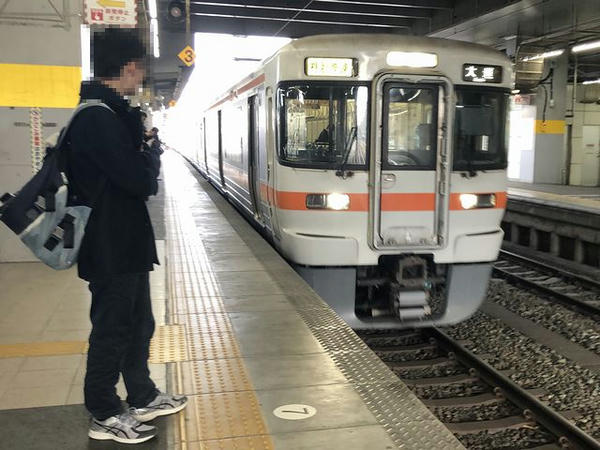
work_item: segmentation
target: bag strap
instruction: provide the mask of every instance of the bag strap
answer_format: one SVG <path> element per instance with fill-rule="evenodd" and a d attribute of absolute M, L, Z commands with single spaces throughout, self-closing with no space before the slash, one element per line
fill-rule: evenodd
<path fill-rule="evenodd" d="M 109 106 L 102 102 L 98 100 L 88 100 L 79 104 L 74 111 L 59 137 L 55 147 L 60 149 L 76 116 L 82 111 L 91 107 L 98 106 L 103 107 L 114 113 L 114 111 Z"/>
<path fill-rule="evenodd" d="M 68 122 L 60 136 L 55 147 L 59 152 L 60 168 L 61 172 L 67 173 L 67 155 L 66 148 L 62 147 L 63 143 L 74 120 L 79 113 L 84 110 L 96 106 L 103 107 L 114 113 L 116 112 L 107 105 L 99 100 L 91 99 L 92 100 L 87 100 L 79 104 L 71 116 Z M 108 183 L 108 178 L 105 176 L 101 178 L 97 191 L 90 200 L 90 208 L 94 208 L 102 193 L 105 189 Z"/>

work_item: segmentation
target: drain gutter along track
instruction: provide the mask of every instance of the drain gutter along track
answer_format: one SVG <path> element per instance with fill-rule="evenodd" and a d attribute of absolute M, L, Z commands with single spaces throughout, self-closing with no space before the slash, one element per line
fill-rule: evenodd
<path fill-rule="evenodd" d="M 532 418 L 549 431 L 559 437 L 560 444 L 569 448 L 600 450 L 600 443 L 556 412 L 547 406 L 511 380 L 483 361 L 470 351 L 461 345 L 437 328 L 430 328 L 425 331 L 448 351 L 453 353 L 460 362 L 475 370 L 480 378 L 491 385 L 499 388 L 506 397 L 520 408 L 531 414 Z"/>

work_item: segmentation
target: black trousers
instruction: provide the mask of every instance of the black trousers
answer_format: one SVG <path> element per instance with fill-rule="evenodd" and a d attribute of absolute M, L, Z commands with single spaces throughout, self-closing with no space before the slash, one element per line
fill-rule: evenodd
<path fill-rule="evenodd" d="M 155 398 L 158 392 L 155 385 L 151 379 L 148 367 L 149 347 L 155 324 L 151 307 L 149 277 L 147 273 L 118 275 L 90 281 L 89 288 L 92 294 L 92 302 L 90 315 L 92 326 L 89 342 L 84 390 L 86 408 L 99 421 L 122 412 L 121 401 L 116 392 L 115 386 L 121 372 L 128 392 L 127 402 L 131 407 L 144 407 Z"/>

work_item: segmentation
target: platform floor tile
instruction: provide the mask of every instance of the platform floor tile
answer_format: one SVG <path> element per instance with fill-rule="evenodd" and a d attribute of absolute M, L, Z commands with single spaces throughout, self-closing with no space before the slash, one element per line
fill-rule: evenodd
<path fill-rule="evenodd" d="M 377 450 L 386 450 L 397 449 L 396 445 L 392 442 L 386 432 L 379 426 L 368 425 L 358 427 L 317 430 L 277 434 L 273 435 L 273 440 L 276 447 L 287 450 L 325 449 L 330 450 L 364 450 L 368 449 Z"/>
<path fill-rule="evenodd" d="M 232 276 L 221 263 L 221 270 L 214 270 L 210 257 L 210 250 L 244 252 L 244 242 L 232 233 L 226 244 L 215 235 L 215 241 L 202 240 L 196 226 L 193 207 L 184 185 L 185 181 L 194 181 L 188 173 L 180 182 L 167 185 L 167 246 L 169 303 L 169 323 L 183 331 L 179 334 L 185 341 L 187 360 L 176 363 L 173 376 L 175 389 L 189 395 L 189 405 L 179 417 L 176 433 L 181 448 L 224 449 L 273 449 L 273 444 L 262 416 L 260 405 L 242 359 L 236 335 L 223 298 L 237 298 L 243 294 L 281 294 L 280 290 L 265 288 L 272 285 L 266 273 L 258 271 L 238 271 Z M 227 229 L 227 221 L 219 214 L 202 214 L 203 225 Z M 249 260 L 243 268 L 256 270 L 258 261 Z M 205 211 L 215 207 L 208 202 L 203 207 Z M 167 174 L 175 167 L 166 165 Z"/>
<path fill-rule="evenodd" d="M 264 411 L 272 411 L 283 405 L 294 404 L 308 405 L 316 408 L 317 412 L 314 416 L 303 420 L 287 420 L 281 419 L 272 414 L 267 414 L 266 419 L 269 429 L 273 434 L 323 429 L 342 428 L 355 426 L 376 425 L 377 421 L 350 384 L 336 384 L 324 386 L 306 386 L 283 389 L 256 391 Z"/>
<path fill-rule="evenodd" d="M 293 355 L 286 354 L 274 356 L 255 356 L 244 358 L 245 364 L 252 377 L 254 387 L 258 390 L 267 390 L 291 388 L 295 387 L 340 384 L 346 384 L 347 380 L 327 355 L 320 353 L 313 354 Z"/>
<path fill-rule="evenodd" d="M 204 191 L 205 182 L 194 177 L 175 154 L 166 154 L 165 173 L 170 181 L 166 184 L 168 324 L 184 330 L 180 335 L 186 340 L 188 359 L 174 362 L 171 383 L 175 390 L 189 394 L 190 403 L 175 422 L 175 439 L 182 450 L 193 449 L 277 449 L 385 450 L 394 448 L 411 449 L 458 449 L 463 447 L 401 383 L 389 383 L 394 377 L 387 367 L 376 365 L 365 345 L 275 252 L 224 200 L 208 188 Z M 285 420 L 274 414 L 280 406 L 302 415 L 314 407 L 316 414 L 299 420 Z M 366 371 L 364 377 L 353 374 L 354 369 Z M 396 404 L 392 397 L 399 394 L 405 398 Z M 398 414 L 394 406 L 407 409 Z"/>

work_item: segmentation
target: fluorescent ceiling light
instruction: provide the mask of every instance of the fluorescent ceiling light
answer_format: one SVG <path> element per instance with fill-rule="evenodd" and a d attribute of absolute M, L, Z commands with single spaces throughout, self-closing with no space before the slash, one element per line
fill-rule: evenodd
<path fill-rule="evenodd" d="M 158 23 L 157 19 L 153 18 L 150 22 L 150 30 L 152 38 L 153 52 L 153 54 L 155 58 L 159 58 L 160 56 L 159 34 L 158 33 Z"/>
<path fill-rule="evenodd" d="M 588 42 L 574 46 L 572 49 L 573 52 L 576 53 L 582 52 L 595 49 L 600 49 L 600 40 L 596 40 L 598 41 L 594 41 Z"/>
<path fill-rule="evenodd" d="M 149 13 L 152 20 L 157 18 L 157 9 L 156 0 L 148 0 Z"/>
<path fill-rule="evenodd" d="M 82 80 L 86 81 L 92 78 L 91 69 L 91 64 L 90 31 L 90 25 L 81 25 L 80 31 L 81 39 L 81 50 L 82 72 Z"/>
<path fill-rule="evenodd" d="M 526 62 L 531 61 L 555 57 L 562 55 L 564 53 L 564 49 L 558 49 L 560 50 L 555 50 L 542 53 L 522 58 L 522 61 Z"/>
<path fill-rule="evenodd" d="M 597 80 L 591 80 L 585 81 L 581 84 L 587 85 L 594 84 L 600 84 L 600 79 L 595 79 Z"/>

